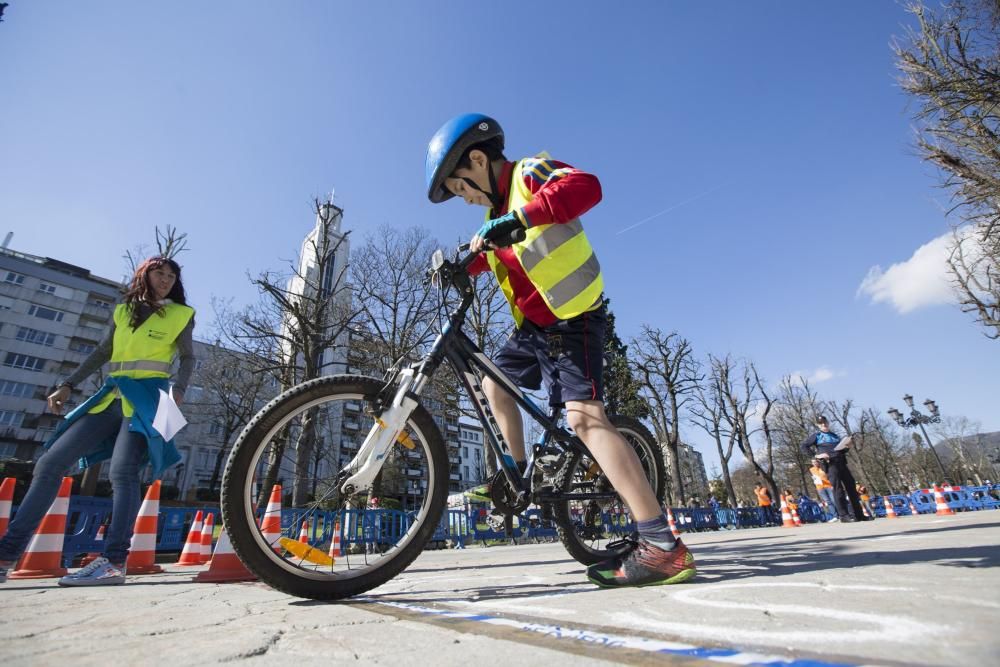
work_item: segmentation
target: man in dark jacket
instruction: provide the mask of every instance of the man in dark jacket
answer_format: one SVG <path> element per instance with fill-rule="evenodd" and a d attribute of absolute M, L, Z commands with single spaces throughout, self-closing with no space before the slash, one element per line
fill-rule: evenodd
<path fill-rule="evenodd" d="M 856 482 L 848 466 L 847 453 L 851 443 L 850 436 L 843 438 L 829 430 L 829 422 L 825 416 L 819 416 L 816 421 L 818 432 L 801 443 L 800 448 L 807 458 L 814 458 L 819 460 L 823 466 L 833 487 L 836 510 L 841 522 L 849 522 L 866 519 L 855 487 Z"/>

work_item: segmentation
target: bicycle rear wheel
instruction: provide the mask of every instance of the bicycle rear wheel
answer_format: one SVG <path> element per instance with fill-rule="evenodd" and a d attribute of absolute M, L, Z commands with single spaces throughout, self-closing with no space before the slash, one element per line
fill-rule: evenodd
<path fill-rule="evenodd" d="M 384 383 L 367 377 L 342 375 L 321 378 L 298 385 L 274 399 L 255 416 L 240 435 L 227 462 L 222 488 L 222 509 L 226 527 L 237 555 L 254 574 L 272 587 L 295 596 L 323 600 L 339 599 L 363 593 L 393 578 L 416 558 L 437 529 L 446 498 L 448 482 L 448 462 L 445 444 L 431 416 L 419 405 L 413 412 L 396 442 L 392 445 L 370 493 L 352 496 L 341 495 L 338 477 L 353 458 L 376 420 L 367 411 Z M 281 483 L 283 506 L 280 536 L 269 529 L 266 535 L 258 521 L 276 483 Z M 297 540 L 303 525 L 308 535 L 306 545 Z M 379 508 L 371 507 L 370 497 L 379 496 Z"/>
<path fill-rule="evenodd" d="M 578 451 L 570 459 L 556 479 L 556 488 L 564 493 L 609 493 L 608 499 L 592 500 L 568 500 L 553 504 L 553 513 L 561 541 L 571 556 L 582 564 L 590 565 L 624 554 L 631 546 L 624 540 L 635 532 L 634 520 L 628 507 L 615 490 L 597 462 Z M 665 493 L 665 467 L 661 451 L 652 435 L 638 420 L 613 414 L 609 419 L 637 455 L 646 477 L 658 500 L 662 504 Z"/>

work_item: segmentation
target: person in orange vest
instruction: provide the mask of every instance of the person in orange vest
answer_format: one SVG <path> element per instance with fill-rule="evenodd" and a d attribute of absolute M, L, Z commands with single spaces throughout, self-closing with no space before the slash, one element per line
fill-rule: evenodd
<path fill-rule="evenodd" d="M 152 427 L 158 410 L 165 407 L 160 393 L 168 391 L 173 359 L 179 354 L 180 367 L 171 392 L 174 403 L 183 403 L 184 390 L 194 368 L 193 340 L 194 310 L 187 305 L 178 263 L 167 257 L 148 258 L 137 268 L 122 303 L 115 307 L 112 326 L 101 344 L 48 397 L 48 407 L 54 414 L 61 414 L 74 389 L 102 365 L 109 363 L 104 384 L 99 391 L 73 410 L 61 422 L 35 465 L 31 485 L 0 543 L 0 583 L 6 581 L 8 569 L 16 563 L 55 498 L 63 476 L 79 462 L 84 466 L 110 457 L 110 476 L 113 492 L 112 518 L 105 538 L 103 555 L 77 572 L 61 578 L 58 583 L 66 587 L 123 584 L 132 528 L 141 505 L 140 470 L 147 461 L 152 465 L 154 478 L 160 478 L 165 469 L 181 460 L 169 434 L 161 434 Z"/>
<path fill-rule="evenodd" d="M 811 462 L 811 466 L 809 470 L 815 487 L 828 522 L 829 521 L 839 521 L 836 510 L 833 494 L 833 487 L 824 468 L 823 468 L 819 459 L 813 458 Z"/>
<path fill-rule="evenodd" d="M 870 501 L 870 494 L 868 488 L 864 485 L 860 483 L 856 483 L 856 490 L 861 502 L 862 508 L 866 511 L 868 516 L 874 519 L 876 515 L 873 510 Z"/>
<path fill-rule="evenodd" d="M 765 519 L 765 523 L 772 524 L 776 521 L 774 511 L 772 507 L 772 500 L 768 489 L 760 483 L 755 485 L 754 492 L 757 499 L 758 507 L 761 509 Z"/>
<path fill-rule="evenodd" d="M 681 540 L 674 538 L 662 506 L 644 474 L 639 459 L 607 417 L 604 404 L 603 351 L 607 318 L 601 266 L 580 218 L 602 200 L 602 187 L 596 176 L 542 154 L 513 161 L 504 156 L 506 137 L 496 119 L 479 113 L 465 113 L 446 122 L 429 140 L 425 161 L 427 197 L 435 205 L 455 197 L 488 210 L 484 221 L 470 240 L 470 251 L 479 254 L 467 269 L 473 275 L 492 271 L 515 320 L 512 333 L 493 361 L 516 385 L 537 390 L 545 383 L 551 406 L 565 406 L 566 421 L 581 439 L 631 510 L 639 536 L 634 548 L 617 558 L 589 566 L 586 577 L 601 587 L 673 584 L 689 580 L 696 575 L 695 559 Z M 526 460 L 522 417 L 515 401 L 487 376 L 481 384 L 509 450 L 504 461 L 523 469 Z"/>

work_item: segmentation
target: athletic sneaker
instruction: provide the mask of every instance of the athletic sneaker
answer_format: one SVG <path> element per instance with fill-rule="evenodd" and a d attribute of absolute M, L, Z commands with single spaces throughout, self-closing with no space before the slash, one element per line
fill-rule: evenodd
<path fill-rule="evenodd" d="M 623 556 L 590 566 L 587 571 L 588 579 L 599 586 L 604 587 L 645 586 L 673 584 L 685 582 L 693 578 L 696 573 L 694 558 L 679 538 L 672 550 L 665 550 L 641 537 L 633 549 Z"/>
<path fill-rule="evenodd" d="M 99 557 L 77 572 L 63 577 L 57 582 L 61 586 L 69 586 L 73 587 L 92 586 L 119 585 L 125 583 L 126 575 L 124 566 L 117 566 L 113 564 L 105 557 Z"/>
<path fill-rule="evenodd" d="M 469 489 L 463 492 L 463 495 L 470 500 L 474 502 L 492 502 L 490 496 L 491 486 L 488 484 L 485 484 Z"/>
<path fill-rule="evenodd" d="M 0 583 L 5 583 L 7 579 L 8 570 L 14 568 L 16 563 L 15 561 L 4 561 L 0 563 Z"/>

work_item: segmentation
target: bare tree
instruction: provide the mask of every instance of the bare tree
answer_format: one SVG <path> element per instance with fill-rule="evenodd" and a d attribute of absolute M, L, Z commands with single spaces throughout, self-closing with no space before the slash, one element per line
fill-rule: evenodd
<path fill-rule="evenodd" d="M 774 499 L 779 497 L 779 489 L 774 477 L 774 442 L 771 426 L 771 412 L 776 402 L 769 394 L 754 364 L 750 362 L 744 381 L 746 394 L 750 396 L 756 393 L 759 397 L 760 403 L 763 407 L 759 415 L 761 423 L 761 429 L 764 436 L 763 463 L 759 454 L 755 453 L 750 438 L 750 431 L 745 418 L 740 419 L 738 441 L 742 452 L 752 466 L 765 481 Z M 753 380 L 753 385 L 749 385 L 749 378 L 752 374 Z"/>
<path fill-rule="evenodd" d="M 247 359 L 245 354 L 230 350 L 216 344 L 206 348 L 204 356 L 199 361 L 198 379 L 202 391 L 196 400 L 187 403 L 193 421 L 208 421 L 217 427 L 211 430 L 217 435 L 218 450 L 208 488 L 210 493 L 215 493 L 220 477 L 223 463 L 235 437 L 256 412 L 263 400 L 274 394 L 266 389 L 271 379 L 256 369 L 259 365 Z"/>
<path fill-rule="evenodd" d="M 941 170 L 943 186 L 951 192 L 955 205 L 949 212 L 961 211 L 961 219 L 968 228 L 956 230 L 948 263 L 963 311 L 974 313 L 989 338 L 1000 339 L 1000 112 L 1000 3 L 996 0 L 950 0 L 938 13 L 929 10 L 923 2 L 914 2 L 907 7 L 917 20 L 917 26 L 908 28 L 904 39 L 893 42 L 902 88 L 917 101 L 917 145 L 922 156 Z"/>
<path fill-rule="evenodd" d="M 712 437 L 717 447 L 726 495 L 735 503 L 737 495 L 733 485 L 730 469 L 730 461 L 734 451 L 738 429 L 734 427 L 729 406 L 729 400 L 733 392 L 732 379 L 735 363 L 729 355 L 720 358 L 709 354 L 708 359 L 709 372 L 704 382 L 696 388 L 694 405 L 690 408 L 693 423 Z"/>
<path fill-rule="evenodd" d="M 347 241 L 347 233 L 338 233 L 337 226 L 343 211 L 332 203 L 315 199 L 316 226 L 305 242 L 299 257 L 289 263 L 287 272 L 265 271 L 250 279 L 260 294 L 260 300 L 230 318 L 220 318 L 226 327 L 220 332 L 229 347 L 243 353 L 258 366 L 254 371 L 271 375 L 285 388 L 343 369 L 326 365 L 345 357 L 351 328 L 359 314 L 351 298 L 346 278 L 347 264 L 339 261 L 345 253 L 339 251 Z M 278 437 L 271 451 L 258 502 L 262 505 L 275 481 L 287 447 L 293 450 L 296 482 L 292 492 L 292 504 L 302 507 L 309 495 L 309 470 L 314 464 L 318 414 L 315 409 L 307 412 L 295 432 L 294 442 L 289 442 L 286 433 Z"/>
<path fill-rule="evenodd" d="M 665 334 L 659 329 L 643 324 L 641 334 L 630 342 L 630 346 L 634 352 L 632 363 L 640 388 L 640 394 L 649 406 L 649 418 L 657 439 L 665 449 L 666 459 L 673 483 L 668 490 L 668 501 L 682 504 L 686 501 L 679 453 L 681 413 L 700 382 L 698 365 L 693 356 L 692 346 L 688 340 L 676 332 Z"/>

